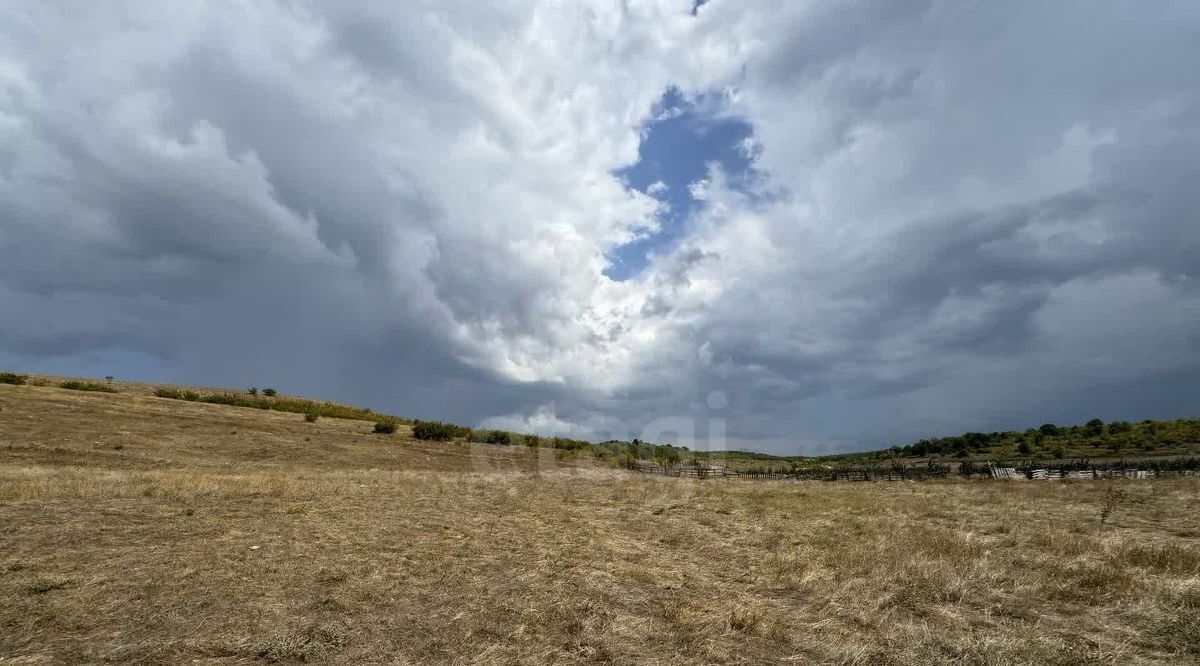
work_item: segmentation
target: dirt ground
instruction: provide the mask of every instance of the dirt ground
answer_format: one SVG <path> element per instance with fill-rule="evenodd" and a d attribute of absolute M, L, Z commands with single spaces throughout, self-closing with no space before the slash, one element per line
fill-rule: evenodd
<path fill-rule="evenodd" d="M 985 664 L 1200 663 L 1200 479 L 1064 482 L 799 483 L 648 478 L 524 448 L 415 442 L 404 430 L 392 436 L 372 435 L 370 422 L 326 419 L 307 424 L 300 415 L 159 399 L 140 389 L 97 395 L 43 386 L 0 386 L 0 663 L 180 662 L 290 662 L 436 664 L 580 664 L 947 663 Z"/>

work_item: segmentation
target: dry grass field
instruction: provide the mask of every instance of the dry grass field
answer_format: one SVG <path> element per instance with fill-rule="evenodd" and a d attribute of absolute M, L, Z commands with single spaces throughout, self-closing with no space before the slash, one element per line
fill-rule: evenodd
<path fill-rule="evenodd" d="M 121 385 L 118 394 L 82 393 L 44 386 L 0 386 L 0 664 L 127 662 L 489 664 L 762 664 L 767 663 L 1172 664 L 1200 662 L 1200 478 L 1147 481 L 862 483 L 703 481 L 643 477 L 518 448 L 415 442 L 403 428 L 395 436 L 371 435 L 371 423 L 330 419 L 153 398 L 144 387 Z"/>

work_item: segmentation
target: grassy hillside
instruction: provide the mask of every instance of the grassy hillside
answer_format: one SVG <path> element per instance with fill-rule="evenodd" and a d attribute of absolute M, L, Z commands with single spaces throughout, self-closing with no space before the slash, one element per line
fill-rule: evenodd
<path fill-rule="evenodd" d="M 154 397 L 155 386 L 116 385 L 117 393 L 63 389 L 48 381 L 46 386 L 0 384 L 0 599 L 0 661 L 19 663 L 125 662 L 499 664 L 1015 663 L 1181 663 L 1200 659 L 1200 531 L 1195 520 L 1200 478 L 1069 483 L 963 482 L 848 484 L 695 481 L 635 475 L 599 465 L 593 456 L 550 448 L 417 440 L 403 423 L 391 434 L 375 434 L 372 422 Z"/>

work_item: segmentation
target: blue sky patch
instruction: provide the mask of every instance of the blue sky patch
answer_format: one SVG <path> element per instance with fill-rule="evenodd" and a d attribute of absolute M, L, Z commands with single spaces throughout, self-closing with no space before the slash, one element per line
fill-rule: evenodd
<path fill-rule="evenodd" d="M 752 127 L 742 119 L 713 112 L 717 105 L 715 96 L 687 97 L 672 87 L 655 106 L 651 120 L 643 127 L 638 162 L 615 172 L 629 187 L 655 197 L 669 206 L 659 217 L 661 228 L 656 232 L 614 249 L 608 255 L 610 265 L 604 272 L 609 278 L 620 281 L 634 277 L 647 266 L 650 254 L 660 254 L 670 249 L 686 235 L 689 218 L 704 204 L 691 196 L 690 185 L 706 178 L 709 163 L 718 163 L 733 183 L 745 181 L 752 171 L 752 162 L 743 145 L 753 136 Z"/>

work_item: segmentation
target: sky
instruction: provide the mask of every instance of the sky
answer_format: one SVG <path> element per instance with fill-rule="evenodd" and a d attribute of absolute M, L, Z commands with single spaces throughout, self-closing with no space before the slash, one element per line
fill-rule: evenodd
<path fill-rule="evenodd" d="M 1200 3 L 1029 2 L 684 0 L 338 3 L 292 0 L 91 3 L 7 0 L 0 26 L 0 369 L 220 386 L 267 386 L 420 418 L 597 439 L 632 438 L 803 455 L 879 447 L 931 436 L 1087 421 L 1200 416 L 1200 90 Z"/>

